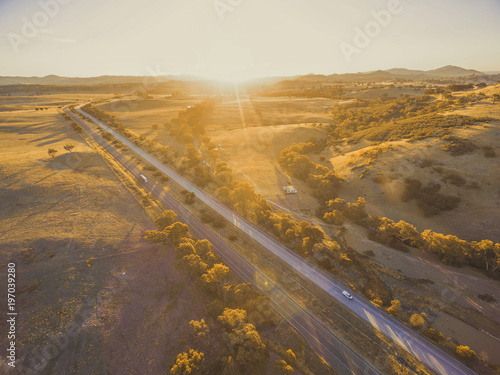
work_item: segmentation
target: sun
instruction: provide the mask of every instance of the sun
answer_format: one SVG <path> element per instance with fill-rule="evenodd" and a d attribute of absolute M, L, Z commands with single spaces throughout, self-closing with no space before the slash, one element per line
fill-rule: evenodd
<path fill-rule="evenodd" d="M 234 73 L 226 72 L 221 73 L 203 74 L 203 78 L 214 81 L 217 81 L 223 83 L 230 83 L 235 84 L 247 82 L 254 80 L 256 77 L 250 74 L 244 73 L 232 72 Z"/>
<path fill-rule="evenodd" d="M 204 53 L 198 53 L 198 69 L 202 75 L 208 79 L 236 83 L 250 80 L 256 77 L 256 64 L 250 51 L 240 46 L 231 43 L 219 41 L 214 41 L 209 49 Z"/>

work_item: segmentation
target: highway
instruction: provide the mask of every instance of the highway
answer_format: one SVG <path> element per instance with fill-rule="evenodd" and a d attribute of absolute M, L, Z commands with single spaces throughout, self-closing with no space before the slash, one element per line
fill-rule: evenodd
<path fill-rule="evenodd" d="M 355 314 L 405 349 L 412 353 L 424 363 L 438 373 L 445 375 L 457 375 L 474 374 L 476 373 L 426 339 L 369 302 L 317 267 L 299 256 L 269 235 L 224 205 L 205 191 L 199 188 L 121 135 L 81 109 L 77 108 L 79 112 L 89 118 L 103 129 L 110 133 L 142 158 L 150 163 L 185 189 L 195 193 L 196 197 L 213 209 L 245 233 L 261 244 L 291 267 L 343 304 Z M 353 300 L 346 299 L 342 294 L 342 290 L 347 290 L 354 296 Z"/>
<path fill-rule="evenodd" d="M 270 298 L 271 306 L 304 337 L 311 347 L 334 369 L 341 375 L 360 374 L 366 375 L 379 374 L 376 370 L 366 363 L 339 340 L 318 321 L 283 292 L 269 279 L 238 254 L 215 233 L 187 210 L 183 206 L 149 178 L 141 184 L 154 195 L 163 205 L 165 209 L 170 209 L 176 212 L 181 220 L 189 226 L 192 233 L 199 239 L 206 239 L 211 242 L 216 252 L 224 261 L 242 280 L 253 284 L 255 288 Z M 124 167 L 139 181 L 141 175 L 149 177 L 102 137 L 66 108 L 62 109 L 89 134 L 95 142 L 102 146 L 109 154 Z M 265 310 L 262 315 L 265 317 Z"/>

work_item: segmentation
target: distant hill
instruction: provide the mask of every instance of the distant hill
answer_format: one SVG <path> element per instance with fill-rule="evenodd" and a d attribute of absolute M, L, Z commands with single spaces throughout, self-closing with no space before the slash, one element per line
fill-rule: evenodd
<path fill-rule="evenodd" d="M 42 77 L 38 77 L 0 76 L 0 85 L 32 85 L 55 86 L 84 86 L 107 85 L 122 85 L 127 84 L 146 85 L 150 85 L 168 83 L 180 84 L 184 83 L 188 84 L 193 83 L 193 84 L 210 85 L 210 84 L 219 85 L 217 81 L 199 77 L 186 75 L 172 76 L 174 75 L 154 76 L 112 76 L 108 75 L 95 77 L 63 77 L 56 75 L 50 75 Z M 264 77 L 252 81 L 252 84 L 272 84 L 291 77 Z"/>
<path fill-rule="evenodd" d="M 396 68 L 385 70 L 380 70 L 369 72 L 352 73 L 342 74 L 334 74 L 326 76 L 322 75 L 308 75 L 300 77 L 296 80 L 300 81 L 309 80 L 310 82 L 315 81 L 344 82 L 358 82 L 379 81 L 401 79 L 413 80 L 434 79 L 440 79 L 457 78 L 471 76 L 485 76 L 488 74 L 472 69 L 465 69 L 460 67 L 448 65 L 437 69 L 427 71 L 419 70 L 413 70 L 402 68 Z"/>
<path fill-rule="evenodd" d="M 402 68 L 398 68 L 386 70 L 387 72 L 396 76 L 416 77 L 435 78 L 447 78 L 460 77 L 474 75 L 484 75 L 485 73 L 476 70 L 470 69 L 466 69 L 456 66 L 449 65 L 436 69 L 427 71 L 417 70 L 411 70 Z"/>
<path fill-rule="evenodd" d="M 393 75 L 403 77 L 401 76 L 410 77 L 416 77 L 425 76 L 425 71 L 419 70 L 411 70 L 403 68 L 395 68 L 384 71 Z"/>
<path fill-rule="evenodd" d="M 448 65 L 443 67 L 425 72 L 425 75 L 430 76 L 434 76 L 439 78 L 458 77 L 473 75 L 484 75 L 485 73 L 480 72 L 476 70 L 470 69 L 466 69 L 456 66 Z"/>
<path fill-rule="evenodd" d="M 141 83 L 147 79 L 152 80 L 152 77 L 131 76 L 104 76 L 83 78 L 81 77 L 63 77 L 55 75 L 50 75 L 42 77 L 0 77 L 0 85 L 20 84 L 43 85 L 62 85 L 66 86 L 83 85 L 95 85 L 122 84 Z M 165 81 L 172 78 L 166 77 L 154 77 L 154 79 L 161 81 Z"/>
<path fill-rule="evenodd" d="M 421 80 L 422 79 L 439 79 L 456 78 L 470 76 L 487 76 L 487 74 L 473 69 L 465 69 L 460 67 L 448 65 L 437 69 L 426 71 L 397 68 L 367 72 L 340 74 L 325 75 L 319 74 L 310 74 L 301 76 L 289 77 L 269 77 L 256 80 L 258 84 L 271 84 L 279 82 L 295 83 L 326 82 L 356 82 L 379 81 L 399 79 Z M 16 77 L 0 76 L 0 85 L 18 85 L 22 84 L 68 86 L 91 85 L 141 84 L 162 83 L 174 81 L 179 82 L 200 82 L 207 83 L 211 81 L 198 77 L 185 75 L 177 76 L 168 75 L 162 76 L 112 76 L 108 75 L 84 78 L 80 77 L 63 77 L 55 75 L 50 75 L 43 77 Z"/>

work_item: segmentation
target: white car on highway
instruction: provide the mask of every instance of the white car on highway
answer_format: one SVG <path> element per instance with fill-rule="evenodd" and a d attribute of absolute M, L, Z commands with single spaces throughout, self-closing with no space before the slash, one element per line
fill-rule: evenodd
<path fill-rule="evenodd" d="M 353 298 L 351 294 L 344 290 L 342 293 L 344 296 L 350 300 L 354 299 Z"/>

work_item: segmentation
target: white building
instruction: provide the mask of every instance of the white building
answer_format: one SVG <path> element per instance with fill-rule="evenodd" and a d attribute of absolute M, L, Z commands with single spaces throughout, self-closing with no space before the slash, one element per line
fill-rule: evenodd
<path fill-rule="evenodd" d="M 285 185 L 287 186 L 283 186 L 283 190 L 284 190 L 286 194 L 297 194 L 297 190 L 291 185 Z"/>

